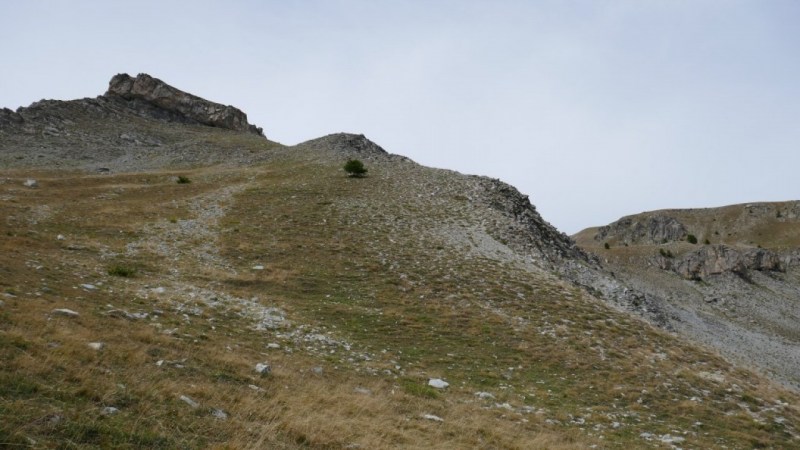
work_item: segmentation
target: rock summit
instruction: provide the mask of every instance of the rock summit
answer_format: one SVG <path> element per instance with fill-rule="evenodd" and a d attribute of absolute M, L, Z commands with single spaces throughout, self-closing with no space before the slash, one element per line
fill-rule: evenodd
<path fill-rule="evenodd" d="M 135 77 L 123 73 L 115 75 L 110 81 L 108 90 L 105 94 L 106 97 L 120 97 L 126 100 L 141 100 L 168 111 L 178 113 L 202 124 L 239 131 L 247 131 L 263 136 L 263 129 L 249 123 L 246 114 L 235 107 L 212 102 L 185 92 L 169 85 L 161 80 L 142 73 Z"/>

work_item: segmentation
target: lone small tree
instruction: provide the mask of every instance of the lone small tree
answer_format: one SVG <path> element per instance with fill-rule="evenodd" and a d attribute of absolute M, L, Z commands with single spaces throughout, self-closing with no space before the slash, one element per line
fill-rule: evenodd
<path fill-rule="evenodd" d="M 360 160 L 352 159 L 348 160 L 344 166 L 344 170 L 347 172 L 349 177 L 353 177 L 358 178 L 364 177 L 367 171 L 363 164 Z"/>

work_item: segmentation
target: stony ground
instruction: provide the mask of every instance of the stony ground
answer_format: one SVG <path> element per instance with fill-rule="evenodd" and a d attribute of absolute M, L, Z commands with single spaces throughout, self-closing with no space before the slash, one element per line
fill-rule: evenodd
<path fill-rule="evenodd" d="M 179 446 L 376 447 L 616 448 L 620 446 L 702 448 L 788 447 L 796 443 L 797 396 L 610 307 L 548 271 L 536 255 L 521 255 L 494 236 L 514 219 L 480 202 L 478 179 L 421 167 L 399 158 L 368 156 L 369 178 L 345 178 L 339 154 L 301 147 L 289 158 L 257 165 L 119 174 L 21 171 L 5 172 L 2 185 L 4 216 L 2 337 L 4 356 L 1 435 L 3 442 L 24 445 L 171 447 Z M 37 180 L 36 188 L 23 186 L 29 177 Z M 177 184 L 178 174 L 192 183 Z"/>
<path fill-rule="evenodd" d="M 116 103 L 101 99 L 33 108 L 39 118 L 20 128 L 1 128 L 0 231 L 0 445 L 12 447 L 59 448 L 678 448 L 793 448 L 799 444 L 800 396 L 760 375 L 735 366 L 710 351 L 654 327 L 595 290 L 578 286 L 556 265 L 573 257 L 576 271 L 593 265 L 532 211 L 521 207 L 518 193 L 493 180 L 422 167 L 402 157 L 386 154 L 362 136 L 333 135 L 295 147 L 284 147 L 257 136 L 133 115 Z M 370 173 L 363 179 L 346 178 L 341 166 L 352 156 L 364 161 Z"/>

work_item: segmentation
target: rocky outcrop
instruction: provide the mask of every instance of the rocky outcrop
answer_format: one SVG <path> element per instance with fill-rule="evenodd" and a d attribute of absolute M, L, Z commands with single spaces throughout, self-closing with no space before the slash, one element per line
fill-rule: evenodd
<path fill-rule="evenodd" d="M 23 118 L 17 113 L 7 108 L 2 108 L 0 111 L 0 126 L 8 125 L 13 124 L 19 124 L 23 122 Z"/>
<path fill-rule="evenodd" d="M 351 156 L 363 157 L 368 156 L 385 156 L 389 154 L 381 147 L 361 134 L 343 133 L 335 133 L 305 142 L 301 145 L 305 147 L 333 150 L 336 154 L 345 154 Z"/>
<path fill-rule="evenodd" d="M 106 97 L 118 97 L 128 100 L 141 100 L 168 111 L 178 113 L 201 124 L 234 130 L 250 132 L 264 136 L 262 129 L 248 123 L 246 114 L 235 107 L 212 102 L 182 91 L 146 74 L 140 74 L 135 78 L 125 74 L 118 74 L 111 79 L 108 90 L 105 94 Z"/>
<path fill-rule="evenodd" d="M 504 240 L 519 244 L 527 248 L 518 248 L 526 253 L 539 253 L 552 262 L 556 263 L 565 258 L 574 258 L 586 262 L 592 261 L 591 257 L 585 252 L 578 248 L 573 240 L 544 220 L 530 201 L 528 196 L 521 193 L 514 187 L 497 179 L 478 177 L 485 193 L 487 203 L 493 208 L 511 217 L 521 226 L 521 230 L 496 230 L 496 234 L 503 234 Z"/>
<path fill-rule="evenodd" d="M 750 270 L 783 272 L 786 268 L 779 254 L 761 248 L 749 248 L 741 249 L 723 245 L 707 245 L 695 251 L 691 252 L 676 260 L 669 258 L 660 258 L 659 265 L 662 269 L 671 270 L 686 279 L 700 280 L 710 276 L 731 273 L 746 277 Z"/>
<path fill-rule="evenodd" d="M 788 202 L 776 208 L 775 216 L 778 221 L 784 222 L 786 221 L 800 219 L 800 201 L 794 201 L 792 202 Z"/>
<path fill-rule="evenodd" d="M 666 329 L 671 329 L 666 316 L 657 298 L 625 285 L 603 269 L 600 260 L 594 255 L 584 251 L 567 235 L 559 231 L 543 219 L 527 196 L 521 193 L 514 187 L 498 180 L 484 177 L 478 177 L 482 186 L 486 202 L 493 208 L 514 219 L 517 225 L 506 229 L 492 229 L 492 233 L 507 245 L 522 254 L 536 256 L 549 263 L 549 267 L 563 279 L 574 284 L 624 310 L 633 312 Z"/>
<path fill-rule="evenodd" d="M 681 240 L 688 234 L 686 227 L 673 217 L 660 215 L 643 217 L 625 217 L 607 226 L 599 228 L 594 240 L 603 241 L 610 239 L 616 239 L 620 242 L 634 244 L 657 244 Z"/>

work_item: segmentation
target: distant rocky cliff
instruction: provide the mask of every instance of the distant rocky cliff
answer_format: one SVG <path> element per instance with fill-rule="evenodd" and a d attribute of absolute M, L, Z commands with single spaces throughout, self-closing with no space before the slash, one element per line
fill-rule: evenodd
<path fill-rule="evenodd" d="M 620 242 L 634 244 L 656 244 L 681 240 L 687 235 L 687 229 L 682 223 L 672 217 L 660 215 L 642 217 L 625 217 L 609 225 L 599 228 L 594 239 L 600 241 L 615 239 Z"/>
<path fill-rule="evenodd" d="M 120 97 L 127 100 L 142 100 L 165 110 L 179 113 L 186 117 L 206 125 L 240 131 L 248 131 L 263 136 L 263 129 L 248 123 L 246 114 L 235 107 L 212 102 L 182 91 L 146 74 L 140 74 L 135 78 L 125 74 L 118 74 L 112 78 L 105 96 L 110 97 Z"/>
<path fill-rule="evenodd" d="M 676 260 L 671 258 L 661 257 L 658 263 L 662 269 L 671 270 L 686 279 L 698 280 L 705 279 L 712 275 L 719 275 L 730 272 L 747 278 L 750 270 L 781 272 L 785 271 L 785 265 L 779 255 L 771 251 L 759 248 L 736 248 L 725 245 L 706 245 L 697 250 L 684 255 Z"/>

